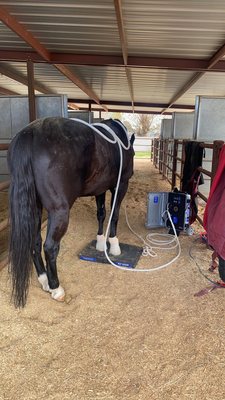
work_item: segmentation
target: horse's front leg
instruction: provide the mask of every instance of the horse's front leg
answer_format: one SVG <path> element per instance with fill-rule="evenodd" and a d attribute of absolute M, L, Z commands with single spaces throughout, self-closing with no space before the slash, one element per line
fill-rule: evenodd
<path fill-rule="evenodd" d="M 47 274 L 49 287 L 49 291 L 51 294 L 52 298 L 59 301 L 63 301 L 65 297 L 65 293 L 63 287 L 59 283 L 57 271 L 57 257 L 59 252 L 60 244 L 61 239 L 65 233 L 67 229 L 69 220 L 69 209 L 63 208 L 51 213 L 50 213 L 49 217 L 47 235 L 46 240 L 44 244 L 44 248 L 46 263 Z"/>
<path fill-rule="evenodd" d="M 103 229 L 104 221 L 106 216 L 105 201 L 105 193 L 102 194 L 97 196 L 96 197 L 97 212 L 98 226 L 97 238 L 96 245 L 96 250 L 100 251 L 104 251 L 105 237 L 103 233 Z"/>
<path fill-rule="evenodd" d="M 121 254 L 121 250 L 119 245 L 119 241 L 116 235 L 117 231 L 117 227 L 119 216 L 119 214 L 121 203 L 127 191 L 128 187 L 128 182 L 124 183 L 121 183 L 118 190 L 117 197 L 114 210 L 111 221 L 110 228 L 109 240 L 110 246 L 110 252 L 111 254 L 116 256 Z M 115 189 L 111 190 L 112 195 L 111 202 L 111 207 L 112 207 L 115 195 Z"/>

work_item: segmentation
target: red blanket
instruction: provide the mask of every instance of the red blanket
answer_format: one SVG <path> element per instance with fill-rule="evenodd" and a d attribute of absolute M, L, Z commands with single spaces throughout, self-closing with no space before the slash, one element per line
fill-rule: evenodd
<path fill-rule="evenodd" d="M 219 160 L 219 164 L 217 169 L 216 174 L 211 187 L 209 197 L 206 206 L 203 222 L 204 227 L 207 233 L 207 238 L 208 244 L 212 246 L 219 256 L 225 259 L 225 144 L 221 150 Z"/>

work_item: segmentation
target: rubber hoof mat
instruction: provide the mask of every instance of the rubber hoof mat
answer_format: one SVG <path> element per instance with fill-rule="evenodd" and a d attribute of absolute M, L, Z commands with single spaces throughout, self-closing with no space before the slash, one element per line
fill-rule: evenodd
<path fill-rule="evenodd" d="M 142 248 L 137 246 L 121 243 L 120 242 L 121 254 L 118 256 L 114 256 L 109 254 L 110 259 L 117 265 L 123 267 L 131 268 L 135 268 L 138 262 L 143 250 Z M 79 255 L 79 258 L 82 260 L 93 262 L 110 264 L 106 257 L 104 252 L 97 251 L 95 247 L 96 247 L 96 240 L 93 240 L 83 249 Z M 110 244 L 107 243 L 108 249 Z"/>

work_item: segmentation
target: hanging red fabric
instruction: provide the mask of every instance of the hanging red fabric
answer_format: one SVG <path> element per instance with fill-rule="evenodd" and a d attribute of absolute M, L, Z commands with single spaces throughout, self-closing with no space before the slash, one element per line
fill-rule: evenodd
<path fill-rule="evenodd" d="M 215 251 L 225 260 L 225 144 L 221 150 L 219 158 L 219 162 L 217 170 L 211 188 L 209 196 L 204 214 L 203 223 L 205 229 L 207 233 L 207 238 L 208 244 L 212 246 Z"/>

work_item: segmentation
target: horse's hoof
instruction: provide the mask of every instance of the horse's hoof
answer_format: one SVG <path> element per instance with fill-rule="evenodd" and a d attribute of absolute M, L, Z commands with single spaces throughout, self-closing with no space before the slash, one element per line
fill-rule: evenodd
<path fill-rule="evenodd" d="M 59 288 L 54 289 L 50 289 L 51 295 L 51 297 L 55 300 L 60 301 L 58 302 L 63 302 L 65 299 L 65 292 L 63 288 L 62 287 L 62 286 L 57 287 Z"/>
<path fill-rule="evenodd" d="M 121 252 L 120 248 L 114 248 L 113 246 L 111 247 L 110 248 L 110 254 L 114 256 L 117 256 L 121 254 Z"/>
<path fill-rule="evenodd" d="M 118 238 L 116 236 L 112 238 L 109 237 L 110 249 L 110 254 L 115 255 L 113 256 L 117 256 L 121 254 L 121 250 L 119 244 Z"/>
<path fill-rule="evenodd" d="M 38 280 L 41 285 L 43 290 L 47 292 L 51 291 L 50 290 L 48 282 L 47 274 L 45 273 L 42 274 L 38 276 Z"/>
<path fill-rule="evenodd" d="M 55 298 L 53 299 L 59 302 L 64 302 L 65 300 L 65 296 L 65 295 L 58 298 Z"/>
<path fill-rule="evenodd" d="M 105 247 L 105 236 L 103 235 L 97 235 L 96 248 L 97 251 L 104 251 Z M 106 248 L 107 250 L 107 245 Z"/>

